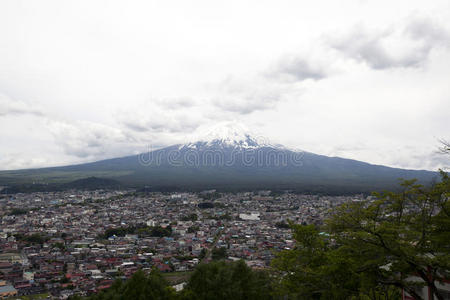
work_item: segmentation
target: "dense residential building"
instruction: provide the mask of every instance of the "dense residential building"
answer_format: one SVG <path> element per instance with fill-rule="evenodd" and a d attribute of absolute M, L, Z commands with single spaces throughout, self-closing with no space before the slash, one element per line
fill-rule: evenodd
<path fill-rule="evenodd" d="M 270 191 L 238 193 L 217 193 L 211 190 L 200 193 L 138 193 L 134 191 L 86 191 L 54 192 L 7 195 L 0 199 L 0 278 L 5 284 L 3 290 L 24 295 L 46 293 L 63 298 L 75 293 L 84 295 L 108 288 L 115 278 L 128 278 L 139 269 L 148 270 L 155 266 L 162 272 L 180 272 L 192 270 L 202 259 L 209 260 L 211 256 L 203 257 L 204 253 L 214 248 L 225 248 L 229 260 L 244 259 L 250 267 L 263 268 L 268 267 L 276 250 L 289 249 L 294 244 L 287 224 L 289 220 L 297 223 L 320 224 L 334 207 L 347 201 L 362 200 L 361 196 L 341 197 L 298 195 L 287 192 L 270 196 Z"/>

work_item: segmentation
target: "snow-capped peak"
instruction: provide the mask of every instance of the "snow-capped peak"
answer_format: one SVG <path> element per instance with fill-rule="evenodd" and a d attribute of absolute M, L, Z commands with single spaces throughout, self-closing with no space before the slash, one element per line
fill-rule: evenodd
<path fill-rule="evenodd" d="M 200 137 L 199 141 L 204 141 L 209 142 L 219 140 L 217 141 L 222 141 L 226 143 L 238 143 L 246 140 L 251 137 L 248 128 L 241 124 L 237 123 L 232 123 L 228 122 L 226 123 L 219 124 L 210 129 L 203 137 Z"/>
<path fill-rule="evenodd" d="M 193 148 L 214 146 L 225 147 L 234 147 L 244 149 L 250 149 L 262 147 L 274 147 L 264 138 L 250 133 L 247 127 L 242 124 L 234 122 L 226 122 L 218 124 L 207 131 L 195 137 L 194 140 L 182 146 L 183 147 Z"/>

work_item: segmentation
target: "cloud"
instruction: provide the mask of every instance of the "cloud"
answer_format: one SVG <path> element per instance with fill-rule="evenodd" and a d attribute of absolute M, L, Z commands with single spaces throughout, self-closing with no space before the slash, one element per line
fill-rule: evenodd
<path fill-rule="evenodd" d="M 190 108 L 191 107 L 198 105 L 197 101 L 194 99 L 190 97 L 167 97 L 163 98 L 154 100 L 156 104 L 163 107 L 170 109 Z"/>
<path fill-rule="evenodd" d="M 278 62 L 267 74 L 268 77 L 277 78 L 290 81 L 302 81 L 310 79 L 311 80 L 318 80 L 326 78 L 328 76 L 328 72 L 323 64 L 320 62 L 311 58 L 304 57 L 297 55 L 287 55 L 282 57 Z"/>
<path fill-rule="evenodd" d="M 140 115 L 133 118 L 123 118 L 122 123 L 128 128 L 134 131 L 141 132 L 162 132 L 179 133 L 188 132 L 195 129 L 199 126 L 199 122 L 191 118 L 187 115 L 181 117 L 179 114 L 163 113 L 150 113 L 149 115 L 145 115 L 139 114 Z"/>
<path fill-rule="evenodd" d="M 212 99 L 211 105 L 224 111 L 240 115 L 246 115 L 258 111 L 262 111 L 275 108 L 278 102 L 282 101 L 282 94 L 289 88 L 285 85 L 269 80 L 264 76 L 255 76 L 243 79 L 232 76 L 230 76 L 219 83 L 216 87 L 216 92 Z"/>
<path fill-rule="evenodd" d="M 390 36 L 391 32 L 369 32 L 360 28 L 355 30 L 351 33 L 343 37 L 333 39 L 328 43 L 332 47 L 348 57 L 357 61 L 366 63 L 370 67 L 374 69 L 387 69 L 401 67 L 407 68 L 410 67 L 416 67 L 420 65 L 428 55 L 429 49 L 421 47 L 394 54 L 386 43 L 387 38 Z"/>
<path fill-rule="evenodd" d="M 194 100 L 187 98 L 167 98 L 164 100 L 155 100 L 135 106 L 131 106 L 126 111 L 122 110 L 115 114 L 120 123 L 124 125 L 128 129 L 134 132 L 141 133 L 165 133 L 174 134 L 187 133 L 196 129 L 202 122 L 202 113 L 194 109 L 195 104 Z"/>
<path fill-rule="evenodd" d="M 374 151 L 376 145 L 371 141 L 366 142 L 356 141 L 352 144 L 339 144 L 331 148 L 326 147 L 324 155 L 333 156 L 372 162 L 371 163 L 409 169 L 422 169 L 436 171 L 440 168 L 445 169 L 450 168 L 450 156 L 438 152 L 436 147 L 428 146 L 426 145 L 416 146 L 401 144 L 392 145 L 391 151 Z"/>
<path fill-rule="evenodd" d="M 409 23 L 405 29 L 405 34 L 414 39 L 419 40 L 424 40 L 429 44 L 435 46 L 439 45 L 444 46 L 450 46 L 450 32 L 439 24 L 430 19 L 424 18 L 413 18 Z"/>
<path fill-rule="evenodd" d="M 409 21 L 404 28 L 395 30 L 391 28 L 382 30 L 369 30 L 360 25 L 356 27 L 349 33 L 345 35 L 337 37 L 327 38 L 327 44 L 347 57 L 357 61 L 366 63 L 369 67 L 378 70 L 398 68 L 414 68 L 421 67 L 427 60 L 432 49 L 436 47 L 448 44 L 449 33 L 443 28 L 427 19 L 414 19 Z"/>
<path fill-rule="evenodd" d="M 102 124 L 85 121 L 80 121 L 72 122 L 51 120 L 48 125 L 55 139 L 56 144 L 63 148 L 64 154 L 84 159 L 92 159 L 113 157 L 117 155 L 123 155 L 129 152 L 136 142 L 133 138 L 125 134 L 119 129 Z"/>
<path fill-rule="evenodd" d="M 4 94 L 0 93 L 0 117 L 5 116 L 13 116 L 27 115 L 44 116 L 44 113 L 38 108 L 34 107 L 30 104 L 23 101 L 13 99 Z"/>
<path fill-rule="evenodd" d="M 411 151 L 404 151 L 396 156 L 394 157 L 396 158 L 395 163 L 400 167 L 413 168 L 411 169 L 418 168 L 436 171 L 439 169 L 449 170 L 450 166 L 450 156 L 442 154 L 435 150 L 431 151 L 419 150 L 415 149 Z"/>
<path fill-rule="evenodd" d="M 212 103 L 218 108 L 224 111 L 242 115 L 247 115 L 257 111 L 265 111 L 274 109 L 282 102 L 289 98 L 296 98 L 303 93 L 304 89 L 317 81 L 327 78 L 335 73 L 337 61 L 335 58 L 335 53 L 328 48 L 317 45 L 313 45 L 307 53 L 301 49 L 296 54 L 288 53 L 282 54 L 270 65 L 255 73 L 244 76 L 229 76 L 218 83 L 215 87 L 216 96 L 212 97 Z"/>
<path fill-rule="evenodd" d="M 6 170 L 25 169 L 39 167 L 46 167 L 50 166 L 54 164 L 53 157 L 44 157 L 44 155 L 37 157 L 30 156 L 29 153 L 13 152 L 15 153 L 3 153 L 0 157 L 0 165 L 2 166 L 2 170 Z"/>
<path fill-rule="evenodd" d="M 234 96 L 225 96 L 218 98 L 214 99 L 214 104 L 219 108 L 226 111 L 241 114 L 243 115 L 252 113 L 256 111 L 263 110 L 274 108 L 276 103 L 280 100 L 280 94 L 276 92 L 269 93 L 265 93 L 260 91 L 250 91 L 245 94 Z"/>

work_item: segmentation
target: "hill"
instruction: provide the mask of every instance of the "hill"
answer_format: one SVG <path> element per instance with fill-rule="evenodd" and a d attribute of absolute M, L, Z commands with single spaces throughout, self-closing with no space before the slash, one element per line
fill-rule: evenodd
<path fill-rule="evenodd" d="M 376 165 L 354 160 L 335 157 L 330 157 L 302 151 L 295 151 L 279 145 L 273 145 L 253 136 L 240 128 L 229 127 L 215 131 L 196 141 L 180 145 L 176 145 L 137 155 L 98 161 L 89 163 L 59 167 L 0 172 L 0 186 L 57 186 L 62 188 L 129 187 L 149 187 L 153 190 L 190 190 L 215 189 L 227 191 L 262 189 L 290 190 L 307 193 L 347 194 L 354 193 L 368 193 L 376 190 L 395 189 L 400 178 L 406 179 L 417 178 L 421 183 L 428 184 L 437 178 L 437 173 L 423 170 L 409 170 Z"/>

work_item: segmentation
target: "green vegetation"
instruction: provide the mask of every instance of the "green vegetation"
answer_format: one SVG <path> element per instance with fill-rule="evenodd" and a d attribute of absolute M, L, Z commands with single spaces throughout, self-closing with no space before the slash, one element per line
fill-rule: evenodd
<path fill-rule="evenodd" d="M 274 225 L 278 228 L 289 229 L 290 227 L 291 226 L 287 223 L 283 222 L 278 222 Z"/>
<path fill-rule="evenodd" d="M 65 251 L 66 250 L 66 246 L 62 243 L 61 242 L 57 242 L 57 243 L 52 244 L 52 246 L 61 250 L 61 251 Z"/>
<path fill-rule="evenodd" d="M 258 300 L 271 299 L 271 286 L 269 275 L 265 272 L 252 270 L 242 261 L 231 263 L 222 261 L 206 264 L 202 264 L 197 267 L 195 271 L 184 274 L 173 273 L 177 276 L 186 279 L 186 275 L 191 275 L 184 290 L 178 293 L 170 286 L 168 280 L 170 276 L 163 275 L 156 270 L 152 270 L 148 275 L 141 271 L 136 272 L 130 279 L 125 282 L 119 280 L 115 281 L 110 288 L 99 293 L 86 298 L 75 296 L 69 298 L 73 300 L 85 299 L 92 300 L 104 300 L 109 299 L 116 300 L 134 299 L 151 300 L 155 299 L 168 300 L 205 300 L 210 299 L 227 300 L 231 299 L 236 300 Z"/>
<path fill-rule="evenodd" d="M 175 258 L 181 261 L 191 260 L 195 258 L 195 256 L 187 255 L 179 255 L 175 256 Z"/>
<path fill-rule="evenodd" d="M 139 299 L 143 300 L 147 299 L 151 300 L 156 299 L 176 299 L 176 293 L 174 289 L 170 287 L 168 283 L 160 273 L 154 270 L 147 275 L 142 271 L 136 272 L 130 279 L 125 282 L 118 280 L 114 282 L 111 288 L 89 297 L 88 299 L 95 300 L 105 300 Z M 72 299 L 82 299 L 79 297 L 72 297 Z"/>
<path fill-rule="evenodd" d="M 16 299 L 31 300 L 36 300 L 45 299 L 49 299 L 50 295 L 49 293 L 41 293 L 43 294 L 29 295 L 25 296 L 21 296 L 18 298 Z"/>
<path fill-rule="evenodd" d="M 199 229 L 199 226 L 195 225 L 191 226 L 190 226 L 187 231 L 189 233 L 194 233 L 198 231 L 199 231 L 200 227 Z"/>
<path fill-rule="evenodd" d="M 252 270 L 242 261 L 232 263 L 228 263 L 224 261 L 220 261 L 207 264 L 200 264 L 193 273 L 185 288 L 180 295 L 181 299 L 204 300 L 211 299 L 224 300 L 235 299 L 233 300 L 271 299 L 271 285 L 269 276 L 266 272 Z"/>
<path fill-rule="evenodd" d="M 141 271 L 136 272 L 130 279 L 125 282 L 119 280 L 115 281 L 110 288 L 99 293 L 86 298 L 75 296 L 70 297 L 71 300 L 78 300 L 82 299 L 95 300 L 116 300 L 134 299 L 151 300 L 155 299 L 168 300 L 205 300 L 209 299 L 226 300 L 251 300 L 255 299 L 260 300 L 271 299 L 271 286 L 269 275 L 265 272 L 252 270 L 242 261 L 231 263 L 222 261 L 199 265 L 194 272 L 187 273 L 187 275 L 191 275 L 186 286 L 182 292 L 178 293 L 171 287 L 166 279 L 166 276 L 153 269 L 148 275 Z M 177 274 L 178 276 L 182 276 L 186 279 L 186 274 Z"/>
<path fill-rule="evenodd" d="M 227 256 L 227 252 L 225 248 L 219 248 L 215 247 L 212 251 L 211 256 L 213 260 L 218 260 L 225 259 L 229 256 Z"/>
<path fill-rule="evenodd" d="M 17 241 L 21 241 L 32 244 L 42 244 L 49 240 L 49 238 L 38 233 L 35 233 L 31 235 L 15 234 L 14 237 L 15 237 Z"/>
<path fill-rule="evenodd" d="M 179 284 L 185 282 L 187 282 L 193 273 L 195 271 L 181 271 L 177 272 L 173 272 L 165 273 L 160 274 L 172 285 Z"/>
<path fill-rule="evenodd" d="M 197 214 L 193 213 L 192 214 L 185 216 L 183 216 L 181 220 L 184 221 L 193 221 L 193 222 L 197 221 L 198 217 Z"/>
<path fill-rule="evenodd" d="M 226 220 L 228 221 L 232 220 L 231 214 L 230 216 L 227 212 L 226 214 L 221 215 L 217 215 L 213 217 L 216 220 Z M 214 204 L 215 206 L 217 205 L 215 204 Z"/>
<path fill-rule="evenodd" d="M 290 299 L 398 299 L 402 288 L 417 299 L 422 299 L 416 292 L 419 287 L 428 286 L 437 299 L 444 299 L 436 287 L 436 283 L 450 277 L 450 181 L 448 175 L 442 172 L 442 181 L 428 189 L 411 180 L 402 182 L 402 191 L 398 193 L 390 192 L 375 194 L 376 200 L 372 202 L 354 202 L 343 205 L 327 223 L 327 234 L 312 226 L 292 225 L 296 242 L 296 248 L 279 253 L 273 265 L 280 279 L 277 289 L 279 295 L 289 295 Z M 423 282 L 412 281 L 407 278 L 413 275 L 419 276 Z"/>
<path fill-rule="evenodd" d="M 207 253 L 207 250 L 204 248 L 202 248 L 200 253 L 199 255 L 199 259 L 201 260 L 205 258 Z"/>
<path fill-rule="evenodd" d="M 9 213 L 9 215 L 22 215 L 27 214 L 28 211 L 25 209 L 16 208 L 12 209 Z"/>
<path fill-rule="evenodd" d="M 108 238 L 114 235 L 122 237 L 128 234 L 137 234 L 142 237 L 148 236 L 155 237 L 160 237 L 171 236 L 172 230 L 170 226 L 164 228 L 160 226 L 137 225 L 137 226 L 120 227 L 116 228 L 110 228 L 106 230 L 102 237 L 104 238 Z"/>

